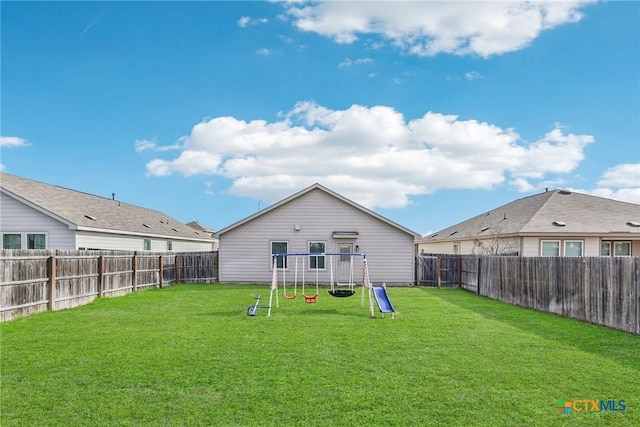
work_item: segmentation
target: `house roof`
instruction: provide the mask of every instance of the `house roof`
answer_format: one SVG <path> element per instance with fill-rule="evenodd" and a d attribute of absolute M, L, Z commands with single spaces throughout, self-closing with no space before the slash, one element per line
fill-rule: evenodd
<path fill-rule="evenodd" d="M 167 237 L 178 239 L 200 240 L 205 241 L 211 240 L 210 234 L 200 232 L 158 211 L 129 204 L 116 200 L 102 197 L 58 186 L 27 179 L 4 173 L 0 173 L 0 190 L 5 194 L 51 217 L 68 225 L 70 229 L 105 232 Z"/>
<path fill-rule="evenodd" d="M 389 225 L 415 237 L 419 237 L 419 234 L 394 222 L 375 212 L 364 207 L 318 183 L 316 183 L 262 210 L 218 231 L 215 235 L 219 236 L 274 210 L 312 191 L 317 190 L 322 191 L 365 213 Z"/>
<path fill-rule="evenodd" d="M 209 227 L 203 224 L 196 220 L 197 221 L 193 221 L 186 223 L 186 225 L 196 230 L 204 232 L 211 234 L 215 233 L 215 231 Z"/>
<path fill-rule="evenodd" d="M 455 241 L 494 236 L 498 234 L 505 237 L 513 236 L 570 234 L 575 235 L 626 235 L 640 237 L 640 205 L 563 190 L 554 190 L 516 200 L 467 220 L 439 231 L 423 238 L 419 241 L 423 243 L 442 241 Z"/>

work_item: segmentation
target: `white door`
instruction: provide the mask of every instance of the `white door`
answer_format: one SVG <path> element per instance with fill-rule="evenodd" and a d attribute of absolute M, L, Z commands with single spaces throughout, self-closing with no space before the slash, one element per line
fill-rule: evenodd
<path fill-rule="evenodd" d="M 346 254 L 351 254 L 353 251 L 353 243 L 338 243 L 338 251 L 341 255 L 340 254 L 338 258 L 337 275 L 336 281 L 339 283 L 349 283 L 353 281 L 353 270 L 352 272 L 354 257 Z"/>

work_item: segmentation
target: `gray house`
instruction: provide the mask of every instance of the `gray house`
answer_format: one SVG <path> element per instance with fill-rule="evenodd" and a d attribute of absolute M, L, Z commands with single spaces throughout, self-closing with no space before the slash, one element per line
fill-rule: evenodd
<path fill-rule="evenodd" d="M 213 250 L 214 240 L 210 233 L 196 230 L 158 211 L 129 204 L 116 200 L 93 195 L 8 174 L 0 173 L 0 231 L 4 249 L 60 249 L 64 250 L 97 249 L 144 250 L 160 252 L 167 251 L 184 252 Z"/>
<path fill-rule="evenodd" d="M 272 253 L 310 253 L 314 255 L 287 258 L 279 264 L 285 267 L 289 278 L 293 280 L 297 265 L 299 278 L 302 274 L 304 261 L 305 282 L 328 284 L 333 270 L 334 281 L 347 281 L 350 274 L 356 283 L 362 282 L 362 258 L 358 256 L 325 256 L 324 253 L 366 253 L 371 282 L 399 285 L 411 285 L 414 280 L 414 262 L 415 240 L 418 234 L 342 196 L 319 184 L 315 184 L 219 231 L 217 235 L 219 239 L 220 281 L 231 283 L 270 283 L 272 276 Z"/>
<path fill-rule="evenodd" d="M 563 190 L 554 190 L 519 199 L 439 231 L 417 241 L 418 252 L 425 253 L 490 254 L 502 254 L 526 256 L 640 256 L 640 205 Z"/>

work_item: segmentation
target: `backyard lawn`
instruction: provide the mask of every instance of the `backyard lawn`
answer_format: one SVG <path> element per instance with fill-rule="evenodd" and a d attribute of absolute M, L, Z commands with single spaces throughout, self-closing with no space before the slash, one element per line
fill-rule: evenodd
<path fill-rule="evenodd" d="M 640 426 L 640 337 L 501 303 L 460 290 L 413 288 L 389 288 L 389 295 L 398 316 L 371 319 L 359 293 L 352 298 L 333 298 L 321 288 L 317 304 L 305 304 L 301 294 L 294 300 L 285 300 L 280 294 L 280 305 L 268 319 L 264 309 L 255 317 L 246 317 L 246 308 L 260 292 L 268 302 L 268 286 L 176 285 L 94 302 L 74 309 L 37 314 L 0 325 L 1 365 L 0 426 L 477 426 Z M 556 408 L 565 403 L 574 405 L 566 414 Z M 602 402 L 607 410 L 594 411 Z"/>

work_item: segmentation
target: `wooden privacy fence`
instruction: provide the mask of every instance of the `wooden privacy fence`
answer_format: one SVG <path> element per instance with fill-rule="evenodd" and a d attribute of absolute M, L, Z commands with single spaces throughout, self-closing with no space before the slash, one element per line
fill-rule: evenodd
<path fill-rule="evenodd" d="M 137 291 L 141 289 L 166 286 L 178 282 L 189 282 L 208 283 L 217 281 L 218 271 L 218 252 L 162 253 L 123 251 L 73 251 L 51 250 L 1 250 L 0 255 L 0 321 L 10 320 L 21 315 L 27 315 L 41 311 L 75 307 L 89 303 L 97 297 L 118 296 Z"/>
<path fill-rule="evenodd" d="M 447 265 L 447 270 L 457 270 L 458 287 L 504 302 L 560 315 L 633 333 L 640 334 L 640 257 L 536 257 L 439 255 L 441 265 Z M 441 274 L 446 278 L 446 269 L 440 269 Z M 452 287 L 447 280 L 447 286 Z"/>
<path fill-rule="evenodd" d="M 476 262 L 478 256 L 442 255 L 435 255 L 422 254 L 416 257 L 416 283 L 420 286 L 428 286 L 454 288 L 462 287 L 464 283 L 467 290 L 475 290 L 477 281 Z"/>

